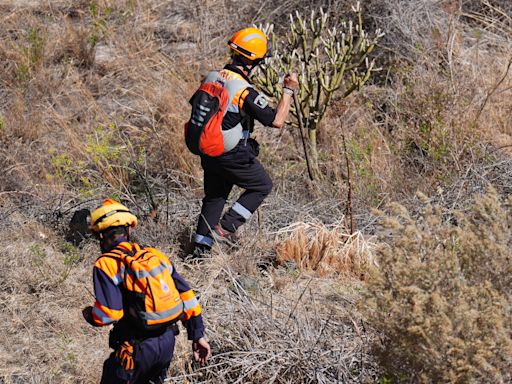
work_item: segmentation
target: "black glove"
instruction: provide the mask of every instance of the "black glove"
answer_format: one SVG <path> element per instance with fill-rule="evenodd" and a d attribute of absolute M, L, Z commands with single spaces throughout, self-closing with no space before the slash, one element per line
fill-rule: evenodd
<path fill-rule="evenodd" d="M 89 324 L 95 326 L 99 326 L 94 322 L 92 314 L 93 307 L 91 306 L 87 306 L 89 307 L 85 307 L 82 311 L 82 314 L 84 318 Z"/>

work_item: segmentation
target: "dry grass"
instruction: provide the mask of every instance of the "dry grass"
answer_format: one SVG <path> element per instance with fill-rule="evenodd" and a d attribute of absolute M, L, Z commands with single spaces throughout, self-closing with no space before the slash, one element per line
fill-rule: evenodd
<path fill-rule="evenodd" d="M 343 190 L 347 173 L 339 131 L 345 134 L 353 175 L 354 195 L 366 205 L 377 206 L 387 201 L 402 201 L 419 189 L 429 194 L 461 177 L 477 163 L 494 160 L 487 157 L 486 143 L 507 151 L 512 143 L 510 109 L 512 76 L 511 63 L 511 20 L 505 11 L 491 26 L 490 16 L 477 27 L 462 16 L 476 11 L 483 12 L 489 8 L 486 2 L 452 2 L 435 2 L 396 1 L 368 3 L 368 11 L 374 16 L 373 21 L 386 32 L 382 46 L 377 50 L 382 68 L 380 76 L 360 94 L 343 101 L 336 100 L 319 138 L 323 153 L 321 167 L 336 187 L 332 193 Z"/>
<path fill-rule="evenodd" d="M 11 225 L 3 230 L 0 240 L 3 251 L 0 257 L 3 264 L 4 278 L 0 287 L 1 316 L 0 331 L 2 335 L 0 350 L 1 361 L 0 380 L 5 383 L 51 382 L 68 383 L 97 383 L 94 367 L 99 367 L 107 351 L 104 344 L 108 330 L 93 330 L 82 321 L 79 308 L 88 304 L 91 300 L 86 290 L 89 285 L 92 248 L 87 247 L 80 256 L 91 255 L 82 261 L 72 248 L 65 246 L 62 240 L 46 227 L 18 214 L 10 217 Z"/>
<path fill-rule="evenodd" d="M 350 235 L 344 226 L 339 224 L 329 228 L 320 223 L 310 223 L 298 222 L 280 230 L 276 247 L 278 264 L 293 263 L 302 270 L 317 271 L 320 276 L 326 276 L 337 274 L 346 276 L 350 275 L 364 279 L 366 272 L 376 266 L 372 253 L 373 244 L 365 239 L 361 231 Z"/>
<path fill-rule="evenodd" d="M 77 251 L 62 241 L 66 224 L 75 209 L 94 206 L 104 195 L 115 196 L 125 200 L 142 220 L 136 237 L 169 253 L 192 284 L 200 290 L 210 339 L 216 354 L 208 370 L 190 366 L 189 344 L 181 337 L 172 371 L 175 382 L 377 382 L 380 370 L 368 346 L 378 337 L 354 305 L 375 266 L 373 247 L 375 224 L 369 209 L 396 200 L 417 211 L 420 204 L 412 195 L 418 188 L 432 196 L 430 200 L 446 208 L 442 220 L 454 220 L 453 207 L 468 212 L 472 194 L 493 185 L 503 196 L 512 193 L 511 161 L 507 145 L 512 144 L 510 49 L 511 45 L 510 7 L 506 1 L 433 2 L 396 0 L 365 2 L 366 20 L 386 31 L 385 45 L 375 51 L 384 69 L 372 85 L 342 103 L 336 101 L 319 137 L 320 167 L 326 177 L 315 184 L 307 182 L 300 140 L 295 131 L 256 130 L 262 145 L 261 158 L 274 180 L 275 190 L 241 232 L 242 242 L 238 249 L 216 248 L 213 260 L 200 267 L 183 264 L 178 258 L 193 231 L 203 190 L 198 159 L 186 152 L 181 128 L 188 115 L 188 97 L 193 93 L 202 74 L 221 65 L 226 58 L 225 39 L 232 31 L 249 23 L 273 21 L 283 26 L 288 11 L 327 4 L 331 1 L 264 1 L 240 4 L 222 0 L 202 1 L 58 1 L 3 1 L 0 6 L 0 65 L 0 242 L 4 279 L 0 285 L 0 381 L 7 383 L 96 383 L 102 361 L 108 354 L 106 330 L 93 330 L 81 321 L 80 308 L 90 303 L 90 268 L 98 252 L 96 244 L 88 243 Z M 345 134 L 352 176 L 353 202 L 357 232 L 349 237 L 339 219 L 346 212 L 347 172 L 339 130 Z M 481 254 L 494 249 L 495 231 L 477 230 L 468 224 L 466 231 L 479 235 L 467 240 L 468 253 L 474 245 Z M 467 328 L 484 350 L 494 341 L 501 344 L 506 323 L 481 339 Z M 467 306 L 476 319 L 499 313 L 483 303 L 479 309 Z M 488 268 L 474 268 L 471 279 L 499 270 L 502 266 L 490 263 Z M 469 376 L 483 362 L 462 357 Z M 479 292 L 466 287 L 458 291 L 479 303 Z M 341 14 L 351 3 L 343 1 L 330 11 Z M 382 309 L 379 317 L 371 317 L 378 327 L 389 313 Z M 408 344 L 396 350 L 409 356 L 416 347 Z M 386 274 L 395 265 L 381 262 L 379 268 Z M 490 300 L 499 299 L 493 287 L 485 293 Z M 440 326 L 439 339 L 453 337 Z M 405 262 L 400 265 L 407 277 L 411 266 Z M 506 223 L 506 216 L 496 215 L 495 220 Z M 438 247 L 431 254 L 444 255 Z M 452 320 L 463 319 L 462 311 Z"/>
<path fill-rule="evenodd" d="M 375 336 L 365 330 L 361 318 L 352 310 L 357 294 L 356 286 L 336 279 L 322 279 L 300 275 L 292 270 L 274 270 L 260 277 L 237 271 L 231 265 L 240 268 L 240 263 L 250 263 L 253 256 L 246 246 L 228 256 L 221 251 L 209 265 L 203 266 L 198 276 L 209 276 L 200 282 L 201 299 L 206 309 L 208 326 L 207 334 L 214 349 L 214 356 L 209 367 L 200 369 L 190 367 L 187 353 L 180 355 L 173 369 L 171 382 L 179 383 L 184 381 L 226 383 L 279 383 L 314 382 L 321 383 L 344 382 L 373 382 L 376 375 L 376 368 L 365 346 Z"/>
<path fill-rule="evenodd" d="M 208 337 L 214 349 L 214 357 L 207 368 L 193 367 L 190 362 L 190 345 L 184 336 L 180 336 L 171 373 L 171 382 L 248 383 L 272 382 L 279 383 L 306 382 L 374 382 L 378 369 L 367 347 L 376 334 L 366 327 L 354 306 L 361 286 L 352 279 L 320 278 L 290 266 L 276 269 L 268 266 L 263 272 L 258 269 L 258 261 L 270 258 L 275 252 L 272 242 L 263 237 L 247 239 L 236 249 L 215 248 L 213 259 L 202 265 L 185 264 L 177 257 L 178 249 L 168 237 L 170 226 L 143 221 L 135 233 L 141 241 L 155 243 L 170 255 L 179 270 L 200 293 L 200 300 L 204 308 Z M 17 206 L 3 195 L 3 216 L 7 218 L 0 240 L 3 251 L 0 261 L 8 266 L 5 272 L 7 277 L 0 286 L 0 300 L 3 304 L 2 317 L 9 320 L 2 323 L 2 368 L 0 378 L 5 382 L 75 382 L 90 383 L 97 382 L 102 361 L 108 356 L 107 329 L 92 329 L 81 319 L 80 308 L 91 303 L 91 267 L 100 250 L 94 241 L 87 242 L 79 250 L 62 241 L 62 234 L 35 221 L 31 216 L 44 214 L 30 209 L 24 214 L 11 210 Z M 180 219 L 180 212 L 174 212 L 175 219 Z M 18 230 L 25 222 L 23 231 Z"/>

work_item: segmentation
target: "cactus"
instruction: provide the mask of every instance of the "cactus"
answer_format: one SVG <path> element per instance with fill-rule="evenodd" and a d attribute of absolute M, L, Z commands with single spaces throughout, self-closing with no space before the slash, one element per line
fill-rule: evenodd
<path fill-rule="evenodd" d="M 318 169 L 317 128 L 337 92 L 343 99 L 353 92 L 361 89 L 376 69 L 374 59 L 368 59 L 383 34 L 378 30 L 370 36 L 363 27 L 361 6 L 359 2 L 352 9 L 356 16 L 358 22 L 333 20 L 329 13 L 321 9 L 317 12 L 313 11 L 307 16 L 302 16 L 298 11 L 290 15 L 290 30 L 286 36 L 279 38 L 273 31 L 273 25 L 268 25 L 263 28 L 273 43 L 274 57 L 262 65 L 254 80 L 261 90 L 271 97 L 277 100 L 281 97 L 282 89 L 277 85 L 281 74 L 298 71 L 300 87 L 298 92 L 300 115 L 292 105 L 291 114 L 295 121 L 291 123 L 294 128 L 298 126 L 298 116 L 302 116 L 302 126 L 307 129 L 311 156 L 316 174 Z"/>

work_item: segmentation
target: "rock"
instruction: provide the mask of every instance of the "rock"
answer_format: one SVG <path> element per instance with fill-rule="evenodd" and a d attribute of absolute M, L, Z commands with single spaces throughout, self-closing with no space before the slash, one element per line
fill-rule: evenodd
<path fill-rule="evenodd" d="M 71 219 L 67 233 L 65 239 L 70 242 L 75 246 L 79 246 L 85 238 L 90 237 L 92 233 L 91 232 L 89 227 L 90 213 L 89 209 L 80 209 L 82 210 L 75 211 Z"/>

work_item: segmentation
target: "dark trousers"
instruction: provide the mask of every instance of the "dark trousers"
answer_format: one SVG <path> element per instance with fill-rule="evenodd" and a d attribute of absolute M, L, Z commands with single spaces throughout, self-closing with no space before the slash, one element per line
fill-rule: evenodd
<path fill-rule="evenodd" d="M 134 362 L 134 370 L 127 372 L 116 358 L 114 351 L 104 363 L 101 384 L 147 384 L 151 381 L 156 384 L 163 383 L 167 375 L 167 371 L 172 360 L 175 343 L 175 336 L 174 331 L 170 329 L 160 336 L 148 338 L 133 344 L 134 346 L 133 358 Z"/>
<path fill-rule="evenodd" d="M 257 158 L 259 147 L 255 140 L 249 139 L 246 145 L 243 140 L 232 151 L 215 158 L 202 156 L 201 163 L 204 173 L 204 197 L 196 233 L 202 236 L 208 236 L 210 229 L 219 222 L 225 230 L 233 232 L 247 220 L 256 210 L 272 190 L 272 182 L 269 176 Z M 231 208 L 226 212 L 221 221 L 220 218 L 226 201 L 234 184 L 246 190 Z"/>

